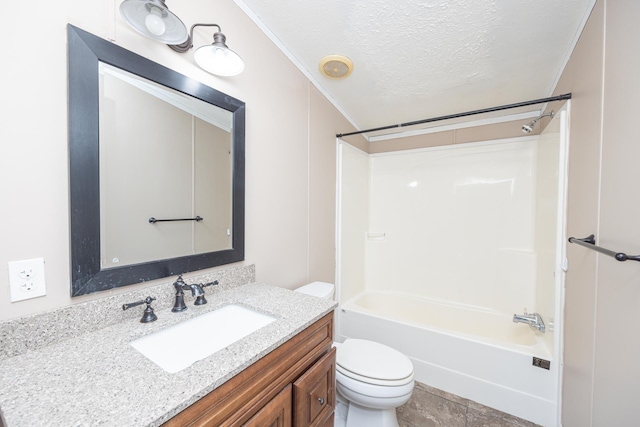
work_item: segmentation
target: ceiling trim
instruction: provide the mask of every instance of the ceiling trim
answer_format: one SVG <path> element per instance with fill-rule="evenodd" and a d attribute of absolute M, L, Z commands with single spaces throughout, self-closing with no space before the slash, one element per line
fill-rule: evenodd
<path fill-rule="evenodd" d="M 349 122 L 357 131 L 362 130 L 356 123 L 337 102 L 334 98 L 329 95 L 319 83 L 294 56 L 265 24 L 249 7 L 243 0 L 233 0 L 236 5 L 240 8 L 285 55 L 307 78 L 316 88 Z"/>

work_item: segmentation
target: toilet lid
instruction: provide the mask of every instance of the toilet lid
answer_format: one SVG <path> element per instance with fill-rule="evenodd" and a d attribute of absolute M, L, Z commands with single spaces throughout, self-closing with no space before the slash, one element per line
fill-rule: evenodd
<path fill-rule="evenodd" d="M 410 360 L 402 353 L 385 345 L 371 341 L 356 339 L 346 339 L 343 344 L 339 346 L 336 357 L 336 364 L 345 370 L 352 372 L 359 376 L 382 380 L 391 381 L 401 380 L 410 377 L 413 373 L 413 366 Z"/>

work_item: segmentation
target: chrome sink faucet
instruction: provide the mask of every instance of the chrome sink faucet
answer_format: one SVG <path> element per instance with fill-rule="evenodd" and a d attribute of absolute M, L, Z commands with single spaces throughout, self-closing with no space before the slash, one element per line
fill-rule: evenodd
<path fill-rule="evenodd" d="M 529 325 L 533 329 L 535 329 L 543 333 L 545 332 L 545 325 L 543 320 L 541 316 L 537 313 L 527 313 L 525 309 L 525 313 L 522 315 L 514 314 L 513 319 L 513 323 L 525 323 Z"/>
<path fill-rule="evenodd" d="M 191 290 L 192 297 L 197 297 L 193 305 L 203 305 L 207 303 L 204 288 L 208 286 L 217 285 L 218 281 L 202 284 L 188 284 L 184 282 L 181 274 L 173 284 L 176 290 L 174 306 L 171 311 L 174 312 L 181 312 L 188 309 L 184 301 L 184 290 Z"/>

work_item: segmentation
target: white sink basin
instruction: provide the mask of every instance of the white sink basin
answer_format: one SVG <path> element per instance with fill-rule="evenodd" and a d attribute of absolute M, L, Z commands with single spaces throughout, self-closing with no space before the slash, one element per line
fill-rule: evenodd
<path fill-rule="evenodd" d="M 205 358 L 239 340 L 276 320 L 275 318 L 239 305 L 228 305 L 218 309 L 130 342 L 135 349 L 169 373 L 175 373 Z"/>

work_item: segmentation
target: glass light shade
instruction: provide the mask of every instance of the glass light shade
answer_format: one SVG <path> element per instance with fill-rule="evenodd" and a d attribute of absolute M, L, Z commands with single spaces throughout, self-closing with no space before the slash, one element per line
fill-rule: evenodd
<path fill-rule="evenodd" d="M 162 0 L 124 0 L 120 5 L 120 12 L 123 18 L 139 33 L 149 38 L 168 44 L 180 44 L 185 42 L 189 36 L 188 30 L 184 24 L 177 16 L 170 12 Z"/>
<path fill-rule="evenodd" d="M 166 30 L 166 26 L 162 18 L 160 10 L 156 7 L 152 7 L 151 13 L 148 14 L 145 19 L 145 25 L 148 31 L 157 36 L 164 34 Z"/>
<path fill-rule="evenodd" d="M 194 58 L 197 64 L 202 68 L 208 72 L 220 76 L 234 76 L 241 73 L 244 68 L 244 63 L 240 56 L 228 48 L 219 46 L 215 44 L 202 46 L 195 51 Z"/>

